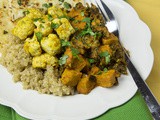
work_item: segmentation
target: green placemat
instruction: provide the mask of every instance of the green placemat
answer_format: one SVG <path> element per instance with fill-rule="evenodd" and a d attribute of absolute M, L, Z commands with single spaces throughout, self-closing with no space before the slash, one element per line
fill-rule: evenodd
<path fill-rule="evenodd" d="M 135 96 L 130 100 L 126 103 L 118 107 L 111 109 L 104 114 L 94 119 L 95 120 L 153 120 L 151 115 L 142 97 L 138 91 Z M 27 119 L 22 117 L 15 112 L 12 108 L 1 105 L 0 106 L 0 120 L 29 120 Z"/>

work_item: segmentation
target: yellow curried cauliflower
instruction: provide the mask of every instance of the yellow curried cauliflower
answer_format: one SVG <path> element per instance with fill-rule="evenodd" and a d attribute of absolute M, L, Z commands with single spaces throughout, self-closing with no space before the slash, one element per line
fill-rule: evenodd
<path fill-rule="evenodd" d="M 47 37 L 43 37 L 43 39 L 41 41 L 41 46 L 43 50 L 47 53 L 51 55 L 55 55 L 55 54 L 59 53 L 61 46 L 60 40 L 59 39 L 56 34 L 49 34 L 49 36 Z"/>
<path fill-rule="evenodd" d="M 66 18 L 63 18 L 59 19 L 57 18 L 52 21 L 53 24 L 58 26 L 59 27 L 55 28 L 55 30 L 59 36 L 60 38 L 61 39 L 68 40 L 71 34 L 73 34 L 75 31 L 73 27 L 72 27 L 70 23 Z"/>
<path fill-rule="evenodd" d="M 33 56 L 37 56 L 41 55 L 42 52 L 40 44 L 37 40 L 36 36 L 34 35 L 32 39 L 28 38 L 26 40 L 24 44 L 24 49 L 29 55 L 29 53 Z"/>
<path fill-rule="evenodd" d="M 63 11 L 59 8 L 55 6 L 51 6 L 53 7 L 48 8 L 48 14 L 52 16 L 54 19 L 58 17 L 64 16 L 64 15 Z"/>
<path fill-rule="evenodd" d="M 35 8 L 28 8 L 27 10 L 28 12 L 29 13 L 25 16 L 31 19 L 32 20 L 36 18 L 41 18 L 43 15 L 43 13 L 39 10 Z"/>
<path fill-rule="evenodd" d="M 43 54 L 39 56 L 33 57 L 32 62 L 32 67 L 35 68 L 41 68 L 45 69 L 47 64 L 48 65 L 54 66 L 58 65 L 58 59 L 57 58 L 46 53 L 44 54 Z"/>
<path fill-rule="evenodd" d="M 18 37 L 23 40 L 24 39 L 28 38 L 26 37 L 28 36 L 32 34 L 33 34 L 35 26 L 33 22 L 30 18 L 26 17 L 23 18 L 17 22 L 17 24 L 12 31 L 12 34 Z"/>
<path fill-rule="evenodd" d="M 34 23 L 36 26 L 37 28 L 33 31 L 37 32 L 41 32 L 43 35 L 44 36 L 48 36 L 51 32 L 52 34 L 53 29 L 51 27 L 51 23 L 48 19 L 48 16 L 45 16 L 40 19 L 36 21 L 34 21 Z"/>

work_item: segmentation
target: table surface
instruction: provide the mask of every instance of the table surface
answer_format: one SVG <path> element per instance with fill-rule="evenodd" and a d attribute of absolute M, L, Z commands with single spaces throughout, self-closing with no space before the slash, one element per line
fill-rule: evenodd
<path fill-rule="evenodd" d="M 149 87 L 159 102 L 160 102 L 160 93 L 159 95 L 160 87 L 160 46 L 159 48 L 160 42 L 160 13 L 159 15 L 160 9 L 160 0 L 127 0 L 128 3 L 136 10 L 139 15 L 140 18 L 147 24 L 150 29 L 152 34 L 152 38 L 151 45 L 154 55 L 154 63 L 153 68 L 150 75 L 149 76 L 146 81 Z"/>

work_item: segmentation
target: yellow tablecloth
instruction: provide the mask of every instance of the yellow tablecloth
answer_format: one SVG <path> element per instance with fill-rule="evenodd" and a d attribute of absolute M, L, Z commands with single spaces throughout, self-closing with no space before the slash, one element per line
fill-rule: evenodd
<path fill-rule="evenodd" d="M 139 16 L 149 27 L 151 31 L 152 35 L 151 47 L 152 47 L 154 54 L 154 63 L 153 68 L 150 75 L 149 76 L 147 80 L 147 83 L 150 88 L 157 99 L 160 102 L 160 68 L 160 0 L 127 0 L 128 3 L 136 10 L 139 15 Z"/>

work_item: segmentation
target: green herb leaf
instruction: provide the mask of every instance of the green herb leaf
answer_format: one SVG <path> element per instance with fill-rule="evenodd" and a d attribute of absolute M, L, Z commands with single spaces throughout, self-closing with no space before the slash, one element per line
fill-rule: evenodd
<path fill-rule="evenodd" d="M 3 33 L 4 34 L 8 34 L 8 31 L 4 30 Z"/>
<path fill-rule="evenodd" d="M 22 1 L 21 0 L 17 0 L 18 5 L 21 6 L 22 5 Z"/>
<path fill-rule="evenodd" d="M 53 18 L 49 13 L 48 15 L 48 20 L 51 21 L 53 20 Z"/>
<path fill-rule="evenodd" d="M 53 29 L 57 29 L 60 25 L 52 22 L 51 25 L 52 30 Z"/>
<path fill-rule="evenodd" d="M 89 58 L 88 60 L 90 64 L 91 62 L 91 64 L 95 62 L 96 61 L 92 58 Z"/>
<path fill-rule="evenodd" d="M 59 0 L 60 2 L 64 2 L 64 0 Z"/>
<path fill-rule="evenodd" d="M 65 40 L 61 40 L 61 43 L 62 47 L 70 46 L 71 45 L 70 42 Z"/>
<path fill-rule="evenodd" d="M 27 9 L 26 11 L 23 11 L 23 14 L 26 15 L 30 13 Z"/>
<path fill-rule="evenodd" d="M 45 27 L 41 24 L 40 23 L 40 28 L 44 28 Z"/>
<path fill-rule="evenodd" d="M 78 57 L 78 55 L 80 52 L 79 53 L 78 49 L 71 47 L 72 55 Z"/>
<path fill-rule="evenodd" d="M 44 20 L 41 18 L 34 18 L 33 21 L 35 22 Z"/>
<path fill-rule="evenodd" d="M 84 16 L 84 11 L 82 11 L 81 14 L 81 16 Z"/>
<path fill-rule="evenodd" d="M 85 18 L 81 21 L 84 22 L 85 22 L 89 24 L 91 23 L 91 19 L 88 17 Z"/>
<path fill-rule="evenodd" d="M 102 73 L 102 71 L 100 71 L 96 74 L 99 75 L 103 74 Z"/>
<path fill-rule="evenodd" d="M 106 72 L 109 70 L 106 68 L 104 68 L 103 71 Z"/>
<path fill-rule="evenodd" d="M 51 5 L 46 3 L 45 3 L 41 5 L 43 6 L 42 7 L 48 8 L 52 6 Z"/>
<path fill-rule="evenodd" d="M 105 61 L 107 65 L 110 61 L 110 55 L 106 57 L 105 56 Z"/>
<path fill-rule="evenodd" d="M 102 52 L 98 55 L 101 57 L 106 57 L 110 54 L 106 51 L 104 52 Z"/>
<path fill-rule="evenodd" d="M 71 5 L 69 3 L 65 2 L 63 4 L 64 8 L 69 9 L 71 8 Z"/>
<path fill-rule="evenodd" d="M 110 61 L 110 54 L 106 51 L 107 52 L 103 52 L 98 55 L 101 57 L 105 57 L 105 61 L 107 65 Z"/>
<path fill-rule="evenodd" d="M 43 36 L 44 35 L 40 32 L 35 33 L 36 36 L 39 42 L 40 42 Z"/>
<path fill-rule="evenodd" d="M 63 55 L 61 58 L 60 56 L 59 65 L 64 65 L 65 64 L 68 57 L 68 55 Z"/>

